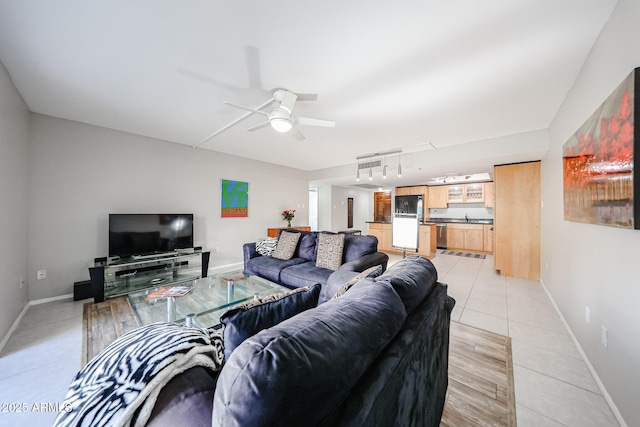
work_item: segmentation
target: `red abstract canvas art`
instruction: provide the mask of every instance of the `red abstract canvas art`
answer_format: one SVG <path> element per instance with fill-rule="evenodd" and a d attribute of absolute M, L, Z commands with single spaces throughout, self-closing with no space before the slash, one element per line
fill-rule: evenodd
<path fill-rule="evenodd" d="M 637 110 L 635 105 L 638 74 L 637 68 L 629 75 L 563 146 L 564 212 L 565 220 L 627 228 L 640 228 L 640 222 L 636 217 L 640 211 L 635 205 L 634 194 L 635 181 L 634 176 L 634 158 L 637 151 L 635 145 L 637 140 L 634 123 Z"/>

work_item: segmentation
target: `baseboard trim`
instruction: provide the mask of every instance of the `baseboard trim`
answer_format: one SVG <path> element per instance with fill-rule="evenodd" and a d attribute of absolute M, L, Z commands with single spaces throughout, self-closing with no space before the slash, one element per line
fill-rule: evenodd
<path fill-rule="evenodd" d="M 21 320 L 26 313 L 31 304 L 28 302 L 24 307 L 21 312 L 12 325 L 3 339 L 0 343 L 0 352 L 3 352 L 2 351 L 8 342 L 10 338 L 17 328 L 18 327 Z"/>
<path fill-rule="evenodd" d="M 214 267 L 210 267 L 208 270 L 208 276 L 213 275 L 232 270 L 245 267 L 243 262 L 236 262 L 238 263 L 233 263 Z"/>
<path fill-rule="evenodd" d="M 65 294 L 63 295 L 35 300 L 29 302 L 29 305 L 37 305 L 55 301 L 71 298 L 73 298 L 73 294 Z"/>
<path fill-rule="evenodd" d="M 568 331 L 581 356 L 585 362 L 595 381 L 603 395 L 611 410 L 621 427 L 628 427 L 625 421 L 613 400 L 600 379 L 596 371 L 566 320 L 551 294 L 545 285 L 542 279 L 539 280 L 552 303 L 555 309 Z"/>

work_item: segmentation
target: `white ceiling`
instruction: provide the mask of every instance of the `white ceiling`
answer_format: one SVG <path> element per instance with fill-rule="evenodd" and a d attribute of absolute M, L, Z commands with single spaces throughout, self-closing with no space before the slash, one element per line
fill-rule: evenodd
<path fill-rule="evenodd" d="M 275 87 L 319 95 L 317 101 L 297 102 L 293 114 L 337 121 L 336 128 L 299 127 L 307 139 L 301 142 L 267 128 L 249 134 L 245 129 L 265 120 L 255 115 L 201 145 L 207 149 L 313 171 L 348 166 L 351 180 L 355 174 L 356 156 L 398 148 L 414 153 L 429 148 L 428 141 L 440 148 L 547 128 L 574 81 L 584 61 L 614 7 L 617 0 L 538 0 L 304 1 L 295 0 L 197 1 L 161 1 L 1 0 L 0 5 L 0 57 L 31 111 L 193 146 L 244 113 L 223 104 L 224 100 L 256 107 L 266 101 Z"/>

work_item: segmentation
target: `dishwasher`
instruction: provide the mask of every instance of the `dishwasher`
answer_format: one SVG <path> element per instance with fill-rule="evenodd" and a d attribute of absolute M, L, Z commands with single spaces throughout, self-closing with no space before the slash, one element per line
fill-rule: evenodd
<path fill-rule="evenodd" d="M 446 223 L 436 223 L 437 231 L 437 248 L 440 249 L 447 249 L 447 227 Z"/>

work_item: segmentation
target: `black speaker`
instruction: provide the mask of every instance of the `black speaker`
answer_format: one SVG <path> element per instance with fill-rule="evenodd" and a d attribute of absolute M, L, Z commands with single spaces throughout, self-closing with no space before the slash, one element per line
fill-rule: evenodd
<path fill-rule="evenodd" d="M 73 299 L 76 301 L 85 299 L 90 298 L 93 296 L 91 287 L 91 283 L 90 279 L 85 281 L 75 282 L 74 285 L 74 295 Z"/>

